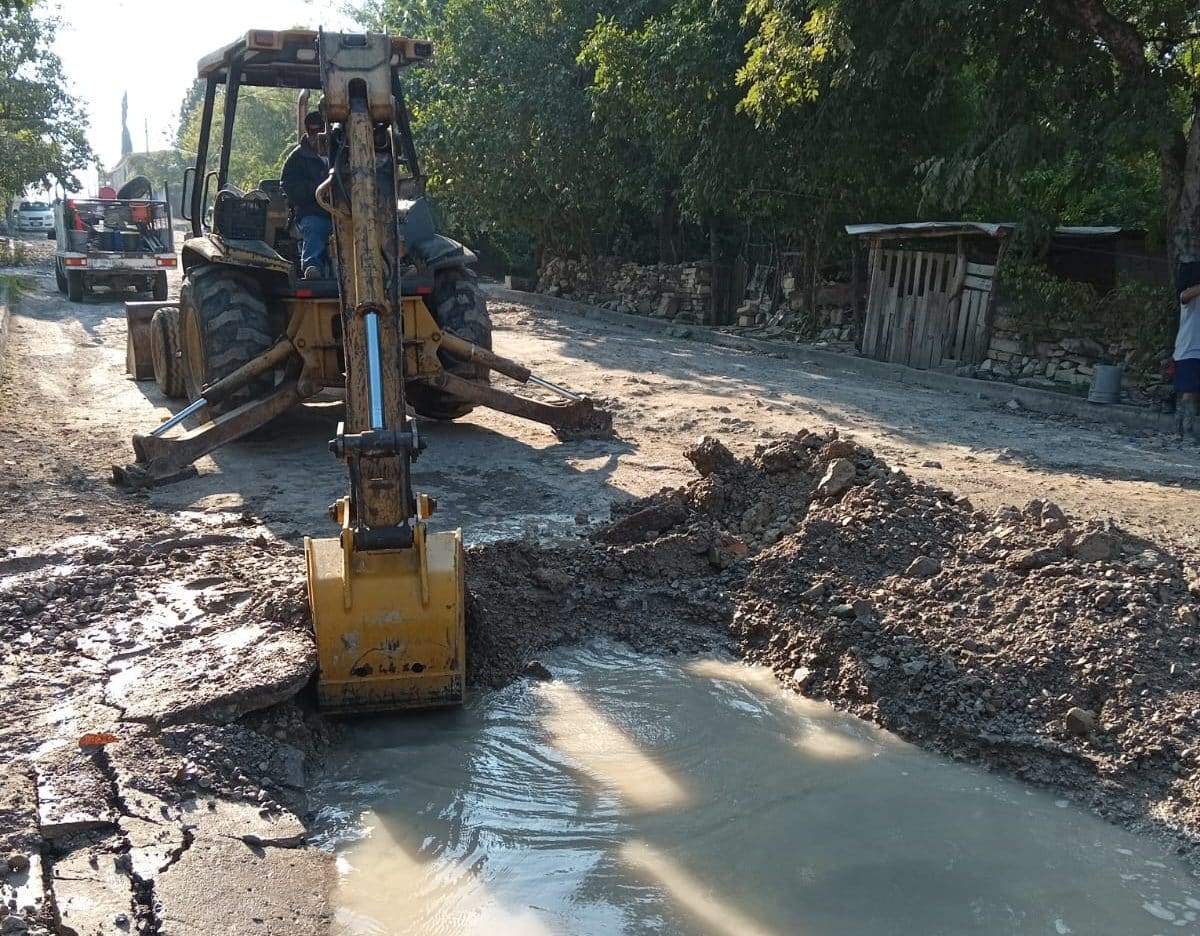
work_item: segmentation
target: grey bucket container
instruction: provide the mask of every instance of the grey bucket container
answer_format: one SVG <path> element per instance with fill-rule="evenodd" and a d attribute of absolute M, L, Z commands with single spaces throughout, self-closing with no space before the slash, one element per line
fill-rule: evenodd
<path fill-rule="evenodd" d="M 1112 404 L 1119 403 L 1120 398 L 1122 375 L 1122 367 L 1118 365 L 1096 365 L 1094 368 L 1088 398 L 1089 402 L 1104 404 Z"/>

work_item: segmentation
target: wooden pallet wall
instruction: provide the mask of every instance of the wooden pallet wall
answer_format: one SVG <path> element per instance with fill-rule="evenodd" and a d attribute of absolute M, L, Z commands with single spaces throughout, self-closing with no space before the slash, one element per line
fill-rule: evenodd
<path fill-rule="evenodd" d="M 922 369 L 938 367 L 949 359 L 963 364 L 983 361 L 987 351 L 993 266 L 968 263 L 962 253 L 885 249 L 877 245 L 871 250 L 871 275 L 864 326 L 862 352 L 869 357 Z"/>

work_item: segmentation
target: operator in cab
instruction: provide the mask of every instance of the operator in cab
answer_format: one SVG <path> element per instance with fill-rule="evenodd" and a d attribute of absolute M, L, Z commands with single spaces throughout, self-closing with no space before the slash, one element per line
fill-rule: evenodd
<path fill-rule="evenodd" d="M 324 278 L 328 267 L 328 243 L 332 228 L 331 216 L 317 203 L 315 191 L 328 174 L 328 162 L 319 152 L 318 137 L 325 127 L 324 119 L 319 111 L 307 113 L 304 122 L 305 135 L 287 157 L 281 173 L 282 188 L 292 208 L 296 222 L 301 232 L 301 269 L 305 280 Z"/>

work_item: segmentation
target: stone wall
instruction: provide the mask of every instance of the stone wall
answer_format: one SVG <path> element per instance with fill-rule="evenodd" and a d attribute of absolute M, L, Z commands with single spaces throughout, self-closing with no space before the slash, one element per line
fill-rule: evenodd
<path fill-rule="evenodd" d="M 536 284 L 536 291 L 627 313 L 659 317 L 686 323 L 712 324 L 712 268 L 709 260 L 678 264 L 640 265 L 611 258 L 584 260 L 554 258 L 545 265 Z M 822 341 L 845 342 L 854 340 L 855 324 L 853 287 L 847 283 L 824 283 L 817 291 L 817 315 L 805 316 L 807 293 L 790 273 L 781 279 L 781 301 L 773 306 L 771 294 L 758 298 L 741 297 L 735 304 L 734 323 L 744 327 L 766 327 L 773 332 L 803 332 Z"/>
<path fill-rule="evenodd" d="M 640 265 L 611 258 L 584 260 L 553 258 L 544 266 L 536 286 L 538 292 L 571 299 L 627 313 L 661 317 L 682 322 L 705 324 L 711 322 L 712 284 L 711 263 L 704 261 L 676 264 Z"/>
<path fill-rule="evenodd" d="M 1042 340 L 1034 341 L 1023 336 L 1020 324 L 1009 313 L 1003 304 L 998 304 L 994 317 L 987 357 L 977 369 L 977 375 L 1000 380 L 1012 380 L 1024 385 L 1081 393 L 1088 392 L 1096 364 L 1123 365 L 1123 401 L 1135 403 L 1150 402 L 1167 394 L 1166 369 L 1170 354 L 1165 351 L 1159 359 L 1149 362 L 1139 359 L 1132 342 L 1106 342 L 1093 330 L 1079 324 L 1063 323 L 1044 327 Z"/>
<path fill-rule="evenodd" d="M 772 299 L 770 295 L 757 299 L 747 299 L 737 310 L 737 324 L 741 326 L 760 326 L 772 324 L 781 331 L 790 332 L 821 342 L 853 343 L 857 335 L 854 288 L 851 283 L 829 282 L 819 285 L 815 294 L 815 315 L 806 314 L 809 296 L 808 289 L 791 274 L 785 274 L 780 283 L 780 301 L 772 311 Z"/>

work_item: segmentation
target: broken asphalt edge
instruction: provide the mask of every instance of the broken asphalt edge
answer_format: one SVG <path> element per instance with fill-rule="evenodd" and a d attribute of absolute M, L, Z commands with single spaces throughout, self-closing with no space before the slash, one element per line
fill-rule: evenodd
<path fill-rule="evenodd" d="M 967 395 L 1001 404 L 1015 400 L 1025 410 L 1044 414 L 1079 417 L 1128 429 L 1147 429 L 1171 434 L 1175 429 L 1174 417 L 1141 407 L 1119 404 L 1100 404 L 1067 394 L 998 381 L 988 381 L 928 370 L 918 370 L 902 365 L 821 349 L 809 344 L 732 335 L 708 326 L 676 323 L 666 320 L 614 311 L 583 303 L 542 294 L 508 289 L 493 284 L 481 284 L 485 294 L 492 299 L 525 305 L 542 312 L 564 313 L 650 333 L 708 344 L 727 349 L 775 355 L 838 371 L 890 382 Z M 681 327 L 690 332 L 685 337 L 677 334 Z"/>

